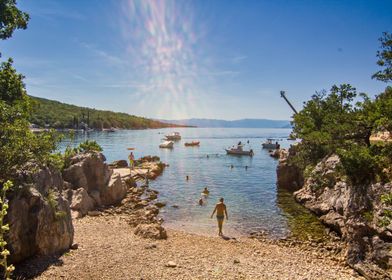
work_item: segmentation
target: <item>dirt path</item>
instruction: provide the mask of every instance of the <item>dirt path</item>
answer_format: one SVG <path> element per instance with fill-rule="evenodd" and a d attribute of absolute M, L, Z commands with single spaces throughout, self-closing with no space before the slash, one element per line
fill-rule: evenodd
<path fill-rule="evenodd" d="M 23 271 L 28 274 L 39 270 L 43 271 L 40 275 L 36 275 L 37 279 L 357 279 L 358 275 L 350 269 L 343 266 L 325 257 L 321 257 L 312 251 L 303 251 L 298 248 L 290 248 L 275 244 L 264 243 L 248 238 L 227 241 L 217 237 L 208 237 L 190 234 L 180 231 L 168 230 L 168 240 L 156 241 L 144 239 L 133 234 L 133 228 L 126 223 L 126 217 L 119 215 L 88 217 L 74 221 L 75 231 L 75 241 L 80 247 L 65 254 L 48 266 L 48 260 L 31 260 L 23 265 Z M 175 262 L 176 267 L 166 267 L 169 261 Z"/>

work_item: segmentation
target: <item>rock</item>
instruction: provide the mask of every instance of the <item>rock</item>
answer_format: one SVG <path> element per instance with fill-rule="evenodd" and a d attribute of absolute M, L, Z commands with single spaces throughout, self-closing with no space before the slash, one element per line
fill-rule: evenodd
<path fill-rule="evenodd" d="M 78 243 L 73 243 L 70 248 L 70 249 L 75 250 L 79 249 L 78 248 Z"/>
<path fill-rule="evenodd" d="M 62 173 L 64 180 L 68 182 L 72 185 L 75 190 L 81 187 L 85 188 L 88 193 L 90 193 L 95 190 L 101 192 L 107 185 L 113 172 L 108 168 L 108 166 L 105 162 L 105 157 L 100 153 L 83 153 L 75 155 L 71 160 L 72 165 L 64 170 Z"/>
<path fill-rule="evenodd" d="M 75 211 L 81 212 L 82 216 L 86 215 L 88 211 L 94 209 L 94 201 L 88 194 L 85 188 L 79 188 L 79 189 L 72 191 L 72 195 L 70 208 Z"/>
<path fill-rule="evenodd" d="M 174 261 L 169 261 L 166 265 L 166 267 L 174 268 L 178 266 L 177 265 Z"/>
<path fill-rule="evenodd" d="M 5 222 L 9 224 L 11 229 L 6 236 L 7 246 L 11 253 L 9 257 L 10 262 L 15 263 L 37 254 L 46 255 L 62 252 L 69 249 L 73 241 L 74 230 L 68 201 L 61 194 L 62 185 L 60 173 L 46 168 L 42 169 L 38 167 L 29 174 L 25 173 L 25 177 L 26 182 L 31 182 L 14 191 L 9 199 L 9 208 Z M 53 187 L 48 186 L 53 183 Z"/>
<path fill-rule="evenodd" d="M 235 264 L 239 264 L 241 262 L 237 259 L 234 259 L 233 263 Z"/>
<path fill-rule="evenodd" d="M 167 234 L 166 231 L 161 225 L 157 224 L 139 224 L 136 228 L 134 232 L 137 235 L 141 236 L 145 238 L 158 239 L 165 239 L 167 238 Z"/>
<path fill-rule="evenodd" d="M 100 216 L 101 214 L 101 212 L 97 211 L 88 211 L 87 215 L 90 216 Z"/>
<path fill-rule="evenodd" d="M 118 173 L 113 173 L 111 177 L 107 187 L 102 189 L 100 194 L 101 196 L 101 200 L 103 205 L 110 205 L 118 203 L 125 197 L 127 192 L 128 188 L 127 186 Z"/>
<path fill-rule="evenodd" d="M 166 202 L 156 202 L 155 205 L 156 206 L 159 208 L 161 208 L 165 206 L 166 206 Z"/>
<path fill-rule="evenodd" d="M 151 245 L 147 245 L 146 244 L 145 249 L 152 249 L 157 248 L 156 244 L 149 244 Z"/>
<path fill-rule="evenodd" d="M 282 150 L 280 154 L 281 158 L 279 160 L 279 164 L 277 168 L 277 184 L 279 188 L 285 189 L 291 191 L 295 191 L 301 188 L 303 184 L 304 179 L 301 171 L 298 167 L 288 162 L 288 157 L 291 151 L 287 152 L 288 151 Z M 292 150 L 294 148 L 289 149 Z"/>
<path fill-rule="evenodd" d="M 128 162 L 125 160 L 116 160 L 118 161 L 114 161 L 110 164 L 109 165 L 110 167 L 115 168 L 124 168 L 128 167 Z"/>
<path fill-rule="evenodd" d="M 172 208 L 174 208 L 178 209 L 180 207 L 177 205 L 172 205 Z"/>
<path fill-rule="evenodd" d="M 94 201 L 96 206 L 101 206 L 102 204 L 101 198 L 100 196 L 100 192 L 96 190 L 93 191 L 89 193 L 91 194 L 89 194 L 91 198 L 93 198 Z"/>

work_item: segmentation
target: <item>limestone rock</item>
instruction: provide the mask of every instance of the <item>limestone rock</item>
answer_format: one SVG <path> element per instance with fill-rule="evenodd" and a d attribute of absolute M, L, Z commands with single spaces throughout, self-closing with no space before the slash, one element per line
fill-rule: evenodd
<path fill-rule="evenodd" d="M 112 162 L 109 166 L 113 168 L 124 168 L 128 167 L 128 162 L 125 160 L 119 160 Z"/>
<path fill-rule="evenodd" d="M 141 236 L 145 238 L 158 239 L 165 239 L 167 238 L 167 234 L 166 231 L 161 225 L 157 224 L 139 224 L 136 228 L 134 232 L 137 235 Z"/>
<path fill-rule="evenodd" d="M 61 195 L 62 182 L 60 173 L 46 168 L 42 169 L 36 168 L 36 172 L 32 172 L 25 181 L 33 183 L 23 185 L 10 196 L 8 214 L 5 221 L 9 224 L 11 229 L 6 236 L 7 245 L 11 252 L 10 261 L 15 263 L 37 254 L 45 255 L 57 253 L 69 249 L 73 241 L 74 232 L 69 205 L 68 201 Z M 53 187 L 49 186 L 53 183 Z"/>
<path fill-rule="evenodd" d="M 70 207 L 72 210 L 80 212 L 82 215 L 86 215 L 90 210 L 94 209 L 94 199 L 89 196 L 85 188 L 80 188 L 78 189 L 73 191 L 72 194 L 71 204 Z"/>
<path fill-rule="evenodd" d="M 107 187 L 102 189 L 101 194 L 100 193 L 101 197 L 102 204 L 106 205 L 110 205 L 118 203 L 125 197 L 128 188 L 126 184 L 118 173 L 114 173 L 110 178 L 110 180 Z"/>

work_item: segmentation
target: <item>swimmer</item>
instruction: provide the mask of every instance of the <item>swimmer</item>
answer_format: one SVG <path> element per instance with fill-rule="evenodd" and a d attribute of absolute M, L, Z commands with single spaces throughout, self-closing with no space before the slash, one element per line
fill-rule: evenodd
<path fill-rule="evenodd" d="M 231 164 L 230 168 L 233 169 L 235 167 Z"/>
<path fill-rule="evenodd" d="M 201 197 L 198 202 L 198 203 L 201 207 L 203 204 L 203 200 Z"/>
<path fill-rule="evenodd" d="M 205 187 L 202 193 L 205 195 L 209 195 L 209 191 L 207 187 Z"/>
<path fill-rule="evenodd" d="M 189 180 L 189 176 L 187 174 L 186 176 L 186 180 L 188 181 Z"/>
<path fill-rule="evenodd" d="M 208 158 L 209 158 L 209 155 L 205 156 Z"/>
<path fill-rule="evenodd" d="M 248 168 L 247 164 L 245 167 L 245 170 L 249 169 Z"/>

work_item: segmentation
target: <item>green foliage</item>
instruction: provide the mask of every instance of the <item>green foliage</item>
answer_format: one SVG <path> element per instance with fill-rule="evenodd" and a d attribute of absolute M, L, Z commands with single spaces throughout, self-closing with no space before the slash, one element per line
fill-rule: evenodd
<path fill-rule="evenodd" d="M 21 11 L 16 7 L 16 0 L 1 0 L 0 3 L 0 39 L 6 39 L 12 36 L 15 29 L 26 29 L 29 18 L 28 14 Z"/>
<path fill-rule="evenodd" d="M 387 206 L 392 206 L 392 193 L 388 193 L 390 194 L 385 194 L 381 195 L 381 202 Z"/>
<path fill-rule="evenodd" d="M 28 161 L 34 161 L 40 164 L 46 164 L 52 160 L 51 152 L 55 150 L 60 136 L 55 131 L 51 131 L 38 134 L 33 134 L 29 129 L 29 124 L 28 120 L 31 110 L 31 102 L 25 91 L 24 85 L 22 80 L 23 76 L 17 73 L 12 66 L 12 61 L 8 60 L 0 65 L 0 183 L 12 178 L 15 174 L 15 171 L 22 168 Z"/>
<path fill-rule="evenodd" d="M 173 125 L 160 122 L 124 113 L 120 113 L 93 109 L 66 104 L 59 102 L 36 97 L 30 97 L 34 102 L 33 107 L 33 111 L 30 122 L 42 127 L 48 126 L 58 129 L 73 128 L 71 129 L 81 128 L 81 123 L 87 124 L 91 128 L 98 129 L 116 127 L 116 128 L 131 129 L 161 128 L 166 127 L 173 127 Z"/>
<path fill-rule="evenodd" d="M 79 153 L 95 152 L 99 152 L 103 151 L 102 147 L 95 141 L 93 140 L 86 140 L 86 141 L 79 144 L 79 146 L 72 148 L 71 146 L 67 146 L 62 157 L 62 168 L 66 168 L 70 166 L 72 157 Z"/>
<path fill-rule="evenodd" d="M 56 196 L 51 188 L 49 191 L 46 199 L 49 205 L 52 209 L 54 212 L 54 217 L 57 221 L 65 218 L 67 214 L 66 212 L 59 210 L 58 209 L 58 202 Z"/>
<path fill-rule="evenodd" d="M 102 152 L 103 150 L 101 146 L 94 140 L 86 140 L 86 141 L 79 144 L 78 150 L 82 152 Z"/>
<path fill-rule="evenodd" d="M 351 181 L 355 184 L 366 183 L 370 183 L 375 179 L 375 175 L 379 172 L 379 166 L 374 155 L 371 154 L 371 150 L 367 147 L 355 143 L 344 149 L 337 149 L 337 153 L 340 157 L 343 166 L 346 174 L 350 177 Z"/>
<path fill-rule="evenodd" d="M 4 238 L 7 231 L 9 231 L 9 225 L 4 223 L 4 219 L 7 214 L 8 204 L 6 197 L 7 191 L 11 189 L 13 185 L 11 181 L 7 181 L 1 186 L 0 191 L 0 205 L 1 209 L 0 216 L 0 264 L 3 269 L 4 273 L 4 279 L 11 279 L 11 275 L 14 270 L 15 269 L 13 265 L 8 265 L 7 258 L 10 253 L 6 248 L 7 243 Z"/>
<path fill-rule="evenodd" d="M 372 76 L 372 78 L 385 82 L 391 82 L 392 80 L 392 34 L 387 32 L 384 32 L 382 37 L 379 40 L 381 44 L 381 50 L 377 52 L 378 61 L 377 62 L 378 65 L 384 68 L 384 69 L 379 71 Z"/>

